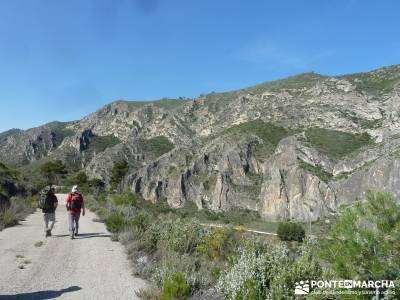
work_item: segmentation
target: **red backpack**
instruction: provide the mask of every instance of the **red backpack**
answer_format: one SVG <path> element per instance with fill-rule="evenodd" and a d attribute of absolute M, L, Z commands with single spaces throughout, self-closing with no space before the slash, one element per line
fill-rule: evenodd
<path fill-rule="evenodd" d="M 77 193 L 72 193 L 71 195 L 70 193 L 71 199 L 71 201 L 69 203 L 69 209 L 76 210 L 80 210 L 82 206 L 81 195 Z"/>

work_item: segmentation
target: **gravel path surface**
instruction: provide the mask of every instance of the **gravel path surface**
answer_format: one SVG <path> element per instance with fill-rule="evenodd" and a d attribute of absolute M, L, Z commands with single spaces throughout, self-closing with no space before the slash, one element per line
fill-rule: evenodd
<path fill-rule="evenodd" d="M 56 298 L 65 299 L 136 299 L 135 290 L 145 287 L 145 281 L 132 276 L 129 264 L 121 244 L 111 241 L 103 223 L 92 222 L 95 215 L 87 210 L 85 216 L 80 219 L 80 235 L 73 240 L 68 236 L 67 219 L 64 204 L 65 195 L 57 195 L 59 200 L 59 206 L 56 213 L 56 223 L 52 233 L 53 237 L 44 238 L 42 214 L 40 210 L 30 216 L 18 226 L 6 229 L 0 232 L 0 299 L 51 299 Z"/>

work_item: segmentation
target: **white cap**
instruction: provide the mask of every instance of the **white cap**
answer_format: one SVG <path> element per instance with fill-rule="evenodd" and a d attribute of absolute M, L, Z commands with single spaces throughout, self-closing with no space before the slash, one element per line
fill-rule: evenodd
<path fill-rule="evenodd" d="M 78 185 L 74 185 L 72 188 L 72 193 L 78 192 Z"/>

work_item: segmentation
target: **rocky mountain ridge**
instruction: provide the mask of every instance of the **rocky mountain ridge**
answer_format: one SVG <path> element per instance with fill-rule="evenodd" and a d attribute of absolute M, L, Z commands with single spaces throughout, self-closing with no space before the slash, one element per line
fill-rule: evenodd
<path fill-rule="evenodd" d="M 152 102 L 138 102 L 118 101 L 108 105 L 79 121 L 63 123 L 56 122 L 25 131 L 14 130 L 0 135 L 0 161 L 17 166 L 31 166 L 48 159 L 61 158 L 72 168 L 83 168 L 90 177 L 107 181 L 115 160 L 124 159 L 129 163 L 129 172 L 120 184 L 119 189 L 129 188 L 151 202 L 166 201 L 173 207 L 179 207 L 192 200 L 200 209 L 227 210 L 235 206 L 258 211 L 268 220 L 292 219 L 302 221 L 317 220 L 335 214 L 341 205 L 350 203 L 359 198 L 369 189 L 390 191 L 399 196 L 400 131 L 400 65 L 380 69 L 367 73 L 330 77 L 307 73 L 233 92 L 208 94 L 192 100 L 168 99 Z"/>

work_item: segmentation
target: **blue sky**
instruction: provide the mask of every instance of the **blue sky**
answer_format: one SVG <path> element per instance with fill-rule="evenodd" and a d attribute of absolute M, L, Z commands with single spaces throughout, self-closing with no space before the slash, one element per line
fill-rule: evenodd
<path fill-rule="evenodd" d="M 180 0 L 0 0 L 0 107 L 1 113 L 0 132 L 14 127 L 28 128 L 54 120 L 72 120 L 77 119 L 116 99 L 148 100 L 166 97 L 195 97 L 202 93 L 237 89 L 303 72 L 312 71 L 328 75 L 366 71 L 383 66 L 400 63 L 399 17 L 400 1 L 348 0 L 323 1 L 209 0 L 194 1 Z"/>

